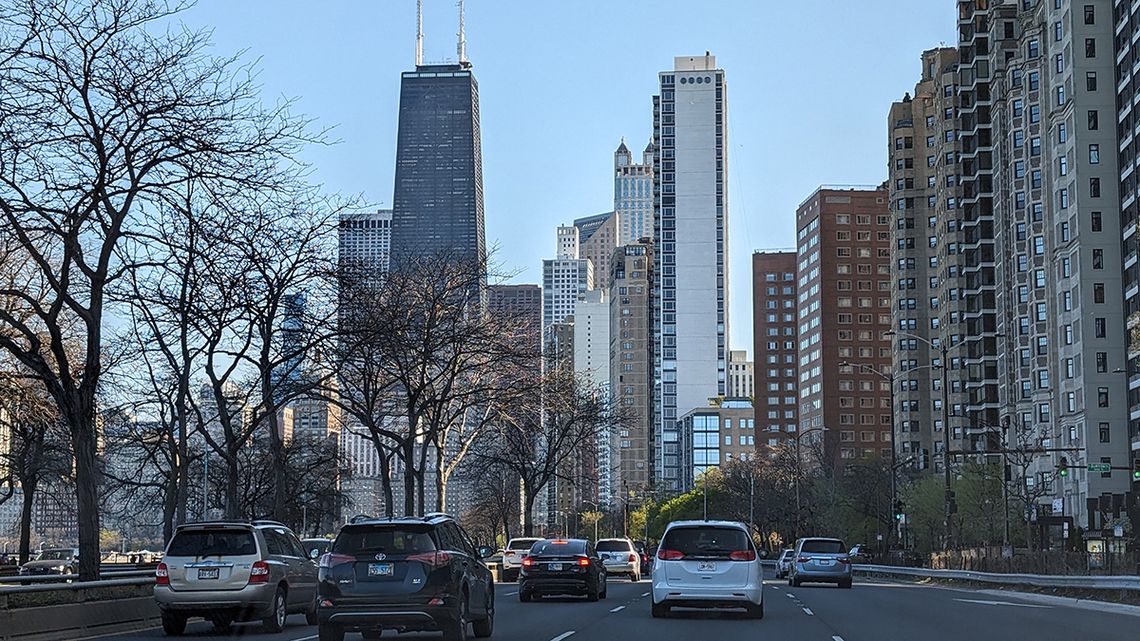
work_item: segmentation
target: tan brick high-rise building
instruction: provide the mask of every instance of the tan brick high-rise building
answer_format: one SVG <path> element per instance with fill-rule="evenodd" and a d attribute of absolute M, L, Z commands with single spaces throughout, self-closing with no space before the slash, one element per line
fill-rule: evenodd
<path fill-rule="evenodd" d="M 759 251 L 752 255 L 754 368 L 754 403 L 757 446 L 776 446 L 798 430 L 798 388 L 796 298 L 796 253 L 791 251 Z"/>
<path fill-rule="evenodd" d="M 612 405 L 629 416 L 616 437 L 612 487 L 616 496 L 628 496 L 629 491 L 640 492 L 654 484 L 654 386 L 652 318 L 652 287 L 653 243 L 639 243 L 619 247 L 612 257 L 613 268 L 610 293 L 610 372 Z"/>
<path fill-rule="evenodd" d="M 887 207 L 888 189 L 881 187 L 820 187 L 802 203 L 797 211 L 797 291 L 799 399 L 799 431 L 806 443 L 822 439 L 826 462 L 839 468 L 846 461 L 880 455 L 890 457 L 891 435 L 890 385 L 874 372 L 850 365 L 840 367 L 841 362 L 861 363 L 882 371 L 889 371 L 891 358 L 889 337 L 882 335 L 891 328 L 891 220 Z"/>

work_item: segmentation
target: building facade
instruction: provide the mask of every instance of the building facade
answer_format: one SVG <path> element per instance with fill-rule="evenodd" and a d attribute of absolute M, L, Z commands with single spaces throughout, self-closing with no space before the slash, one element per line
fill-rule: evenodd
<path fill-rule="evenodd" d="M 729 357 L 729 375 L 728 396 L 735 398 L 752 398 L 754 393 L 754 363 L 747 358 L 747 352 L 743 350 L 732 350 Z"/>
<path fill-rule="evenodd" d="M 522 329 L 527 337 L 527 343 L 538 349 L 541 344 L 543 317 L 542 311 L 543 291 L 541 286 L 532 284 L 518 284 L 516 285 L 489 285 L 488 290 L 488 309 L 492 312 L 502 312 L 523 325 Z"/>
<path fill-rule="evenodd" d="M 367 267 L 383 273 L 388 271 L 390 264 L 392 229 L 392 210 L 388 209 L 371 212 L 341 212 L 339 219 L 338 237 L 339 263 L 341 267 Z"/>
<path fill-rule="evenodd" d="M 618 245 L 618 215 L 610 211 L 609 213 L 575 221 L 575 226 L 580 231 L 579 257 L 590 261 L 593 271 L 596 276 L 595 288 L 605 290 L 609 285 L 606 275 L 610 274 L 610 263 L 614 251 Z M 600 224 L 594 224 L 599 217 L 603 217 Z"/>
<path fill-rule="evenodd" d="M 617 452 L 611 473 L 614 492 L 624 496 L 645 491 L 654 485 L 655 444 L 653 351 L 652 294 L 653 245 L 648 242 L 619 247 L 614 254 L 610 304 L 610 347 L 611 405 L 619 410 L 625 419 L 615 439 Z"/>
<path fill-rule="evenodd" d="M 773 447 L 780 445 L 788 438 L 794 437 L 798 429 L 798 398 L 796 264 L 796 253 L 791 251 L 755 252 L 752 257 L 753 306 L 754 404 L 758 443 Z"/>
<path fill-rule="evenodd" d="M 614 154 L 614 210 L 617 217 L 618 229 L 618 245 L 633 244 L 644 238 L 653 239 L 653 162 L 654 148 L 652 140 L 643 151 L 641 164 L 634 163 L 632 154 L 623 140 Z"/>
<path fill-rule="evenodd" d="M 482 283 L 486 281 L 485 264 L 486 259 L 478 83 L 468 62 L 451 65 L 417 65 L 416 70 L 402 73 L 392 218 L 392 259 L 395 263 L 418 256 L 444 254 L 466 263 L 480 265 Z"/>
<path fill-rule="evenodd" d="M 693 489 L 705 472 L 734 460 L 747 461 L 756 455 L 754 410 L 750 399 L 744 398 L 715 399 L 705 407 L 694 409 L 684 415 L 679 421 L 682 433 L 684 469 L 682 486 L 686 490 Z"/>
<path fill-rule="evenodd" d="M 573 317 L 578 299 L 588 291 L 594 289 L 594 271 L 591 261 L 584 259 L 567 259 L 543 260 L 543 295 L 542 310 L 544 331 L 553 324 L 562 322 L 568 317 Z"/>
<path fill-rule="evenodd" d="M 659 73 L 659 93 L 653 98 L 654 114 L 654 321 L 656 398 L 658 486 L 677 491 L 682 485 L 681 436 L 677 419 L 692 409 L 706 406 L 709 398 L 726 395 L 729 324 L 728 273 L 727 99 L 724 70 L 717 68 L 714 55 L 676 57 L 673 70 Z"/>
<path fill-rule="evenodd" d="M 883 334 L 891 329 L 891 222 L 887 207 L 888 189 L 882 187 L 820 187 L 800 205 L 797 211 L 797 288 L 799 403 L 799 429 L 796 438 L 810 438 L 809 442 L 822 440 L 825 463 L 837 467 L 853 459 L 890 455 L 891 435 L 890 385 L 876 373 L 890 370 L 890 337 Z"/>

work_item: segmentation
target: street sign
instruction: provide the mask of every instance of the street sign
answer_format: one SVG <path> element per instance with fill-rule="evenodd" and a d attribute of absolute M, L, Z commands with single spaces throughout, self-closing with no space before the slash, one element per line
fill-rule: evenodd
<path fill-rule="evenodd" d="M 1087 466 L 1087 470 L 1090 472 L 1100 472 L 1102 473 L 1111 471 L 1111 463 L 1089 463 Z"/>
<path fill-rule="evenodd" d="M 1119 538 L 1123 537 L 1123 525 L 1115 525 L 1113 529 L 1113 537 Z"/>
<path fill-rule="evenodd" d="M 1061 498 L 1057 498 L 1052 500 L 1052 514 L 1057 515 L 1063 513 L 1064 509 L 1064 500 Z"/>

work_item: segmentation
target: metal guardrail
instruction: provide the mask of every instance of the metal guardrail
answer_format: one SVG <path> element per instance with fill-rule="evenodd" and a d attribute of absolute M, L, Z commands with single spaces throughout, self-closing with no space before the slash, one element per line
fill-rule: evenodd
<path fill-rule="evenodd" d="M 854 570 L 860 573 L 936 579 L 968 581 L 1001 585 L 1019 585 L 1023 586 L 1101 590 L 1113 590 L 1140 591 L 1140 576 L 1075 576 L 995 573 L 961 570 L 949 570 L 860 564 L 854 566 Z"/>
<path fill-rule="evenodd" d="M 77 575 L 57 574 L 49 574 L 45 575 L 11 576 L 0 577 L 0 589 L 7 585 L 21 585 L 31 583 L 57 583 L 64 584 L 79 583 Z M 154 577 L 154 569 L 147 570 L 134 569 L 130 570 L 104 570 L 100 572 L 100 577 L 113 578 Z"/>
<path fill-rule="evenodd" d="M 63 583 L 59 582 L 47 582 L 28 585 L 6 585 L 0 586 L 0 595 L 6 595 L 41 592 L 66 591 L 74 591 L 112 587 L 153 585 L 154 581 L 153 573 L 146 576 L 137 576 L 126 578 L 103 579 L 96 581 Z"/>

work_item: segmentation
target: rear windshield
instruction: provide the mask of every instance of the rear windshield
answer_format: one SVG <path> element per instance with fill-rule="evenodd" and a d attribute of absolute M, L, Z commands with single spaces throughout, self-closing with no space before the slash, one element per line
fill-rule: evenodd
<path fill-rule="evenodd" d="M 800 551 L 806 553 L 840 554 L 845 553 L 846 549 L 842 541 L 836 540 L 805 540 L 801 546 Z"/>
<path fill-rule="evenodd" d="M 255 538 L 251 531 L 242 529 L 219 529 L 217 530 L 184 530 L 176 533 L 167 550 L 167 556 L 178 557 L 238 556 L 257 555 Z"/>
<path fill-rule="evenodd" d="M 794 555 L 794 551 L 792 550 L 784 550 L 781 555 L 781 558 L 786 558 L 790 557 Z"/>
<path fill-rule="evenodd" d="M 37 560 L 71 560 L 73 553 L 73 551 L 69 549 L 55 549 L 53 550 L 46 550 L 40 553 Z"/>
<path fill-rule="evenodd" d="M 383 553 L 388 554 L 413 554 L 436 551 L 436 546 L 430 534 L 430 528 L 404 527 L 376 527 L 345 529 L 338 536 L 333 546 L 333 552 L 352 555 Z"/>
<path fill-rule="evenodd" d="M 614 540 L 603 540 L 598 542 L 596 547 L 597 551 L 631 551 L 631 545 L 628 541 Z"/>
<path fill-rule="evenodd" d="M 553 556 L 564 555 L 578 555 L 585 554 L 585 542 L 581 541 L 567 541 L 557 542 L 545 540 L 534 544 L 530 552 L 531 555 L 549 555 Z"/>
<path fill-rule="evenodd" d="M 529 550 L 538 539 L 514 539 L 509 542 L 508 549 L 513 550 Z"/>
<path fill-rule="evenodd" d="M 673 529 L 668 532 L 661 546 L 664 549 L 681 552 L 685 557 L 726 558 L 733 552 L 750 550 L 747 534 L 742 529 L 719 527 L 683 527 Z"/>

